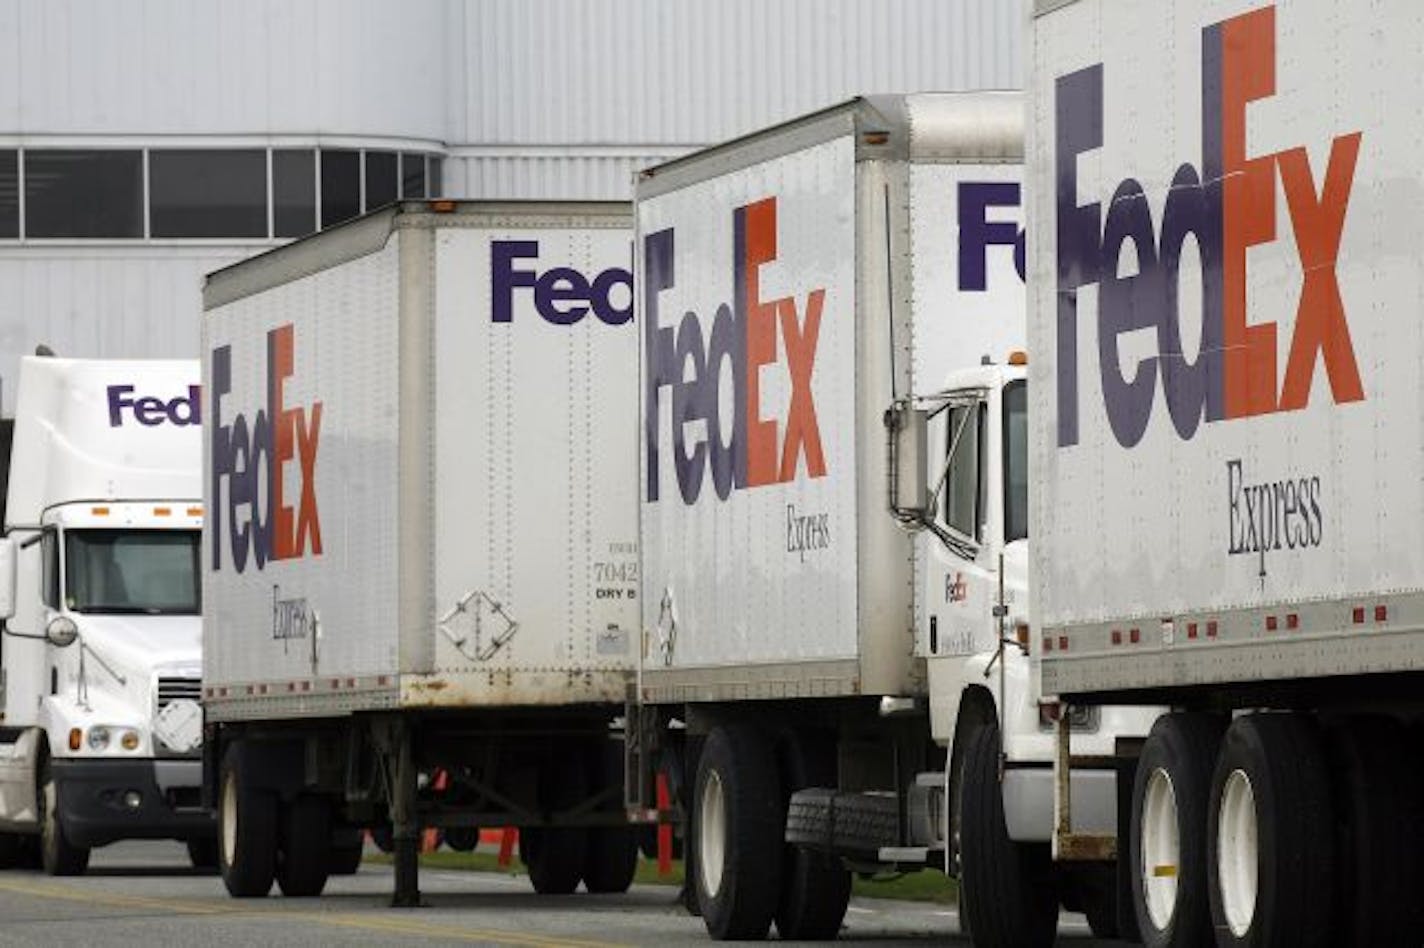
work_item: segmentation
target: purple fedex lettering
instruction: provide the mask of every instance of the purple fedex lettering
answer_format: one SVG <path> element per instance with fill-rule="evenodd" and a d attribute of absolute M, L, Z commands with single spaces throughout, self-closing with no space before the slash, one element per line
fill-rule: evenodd
<path fill-rule="evenodd" d="M 1322 174 L 1317 175 L 1303 145 L 1267 154 L 1251 154 L 1248 104 L 1269 100 L 1276 91 L 1275 6 L 1265 6 L 1202 28 L 1201 35 L 1201 165 L 1178 164 L 1157 223 L 1141 180 L 1129 176 L 1117 184 L 1106 206 L 1099 199 L 1079 204 L 1078 157 L 1105 147 L 1104 65 L 1093 65 L 1055 79 L 1055 172 L 1057 228 L 1057 444 L 1064 448 L 1079 443 L 1078 290 L 1097 286 L 1098 363 L 1105 414 L 1117 443 L 1131 449 L 1144 437 L 1152 412 L 1159 377 L 1173 428 L 1182 440 L 1192 439 L 1201 425 L 1305 408 L 1317 364 L 1323 367 L 1336 405 L 1365 399 L 1336 267 L 1362 135 L 1359 131 L 1334 137 Z M 1249 248 L 1277 241 L 1277 186 L 1284 193 L 1302 278 L 1283 382 L 1277 367 L 1278 320 L 1247 321 L 1252 308 L 1277 318 L 1290 310 L 1289 296 L 1250 305 Z M 1199 338 L 1183 340 L 1179 286 L 1184 252 L 1199 260 L 1201 292 Z M 1122 365 L 1121 337 L 1140 331 L 1156 336 L 1157 352 Z M 1136 265 L 1119 266 L 1125 255 Z"/>
<path fill-rule="evenodd" d="M 958 225 L 959 229 L 958 258 L 959 290 L 966 292 L 979 292 L 988 290 L 987 259 L 990 246 L 1012 247 L 1016 271 L 1021 281 L 1025 275 L 1025 231 L 1013 222 L 988 220 L 988 208 L 1019 208 L 1021 203 L 1021 187 L 1016 182 L 960 182 L 958 189 Z"/>
<path fill-rule="evenodd" d="M 134 397 L 135 386 L 129 385 L 112 385 L 107 388 L 110 427 L 122 427 L 124 419 L 124 410 L 128 409 L 138 423 L 146 427 L 153 427 L 167 422 L 179 428 L 199 424 L 200 412 L 199 385 L 189 386 L 187 395 L 167 400 L 152 396 Z"/>
<path fill-rule="evenodd" d="M 567 267 L 555 267 L 541 274 L 536 269 L 518 269 L 517 260 L 538 258 L 540 248 L 537 241 L 497 241 L 491 243 L 492 322 L 507 323 L 512 321 L 514 292 L 520 289 L 532 290 L 534 306 L 543 319 L 552 324 L 565 326 L 576 324 L 586 316 L 591 308 L 599 320 L 609 325 L 622 325 L 632 319 L 632 276 L 628 270 L 614 267 L 602 271 L 591 281 L 577 270 Z M 620 308 L 613 303 L 614 288 L 622 285 L 629 301 Z"/>

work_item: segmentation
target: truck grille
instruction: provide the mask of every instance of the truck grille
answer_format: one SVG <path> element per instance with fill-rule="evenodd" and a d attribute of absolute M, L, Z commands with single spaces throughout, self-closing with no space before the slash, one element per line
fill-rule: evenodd
<path fill-rule="evenodd" d="M 159 711 L 163 710 L 167 705 L 176 700 L 185 699 L 199 701 L 201 697 L 201 678 L 171 677 L 158 677 L 157 704 Z"/>

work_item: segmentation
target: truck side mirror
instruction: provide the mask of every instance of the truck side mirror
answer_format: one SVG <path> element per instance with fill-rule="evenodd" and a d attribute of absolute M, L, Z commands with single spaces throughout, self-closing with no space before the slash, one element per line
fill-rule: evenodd
<path fill-rule="evenodd" d="M 890 449 L 890 500 L 892 509 L 901 517 L 922 520 L 930 515 L 927 466 L 928 442 L 928 413 L 905 402 L 899 402 L 886 413 L 886 424 L 889 429 Z"/>
<path fill-rule="evenodd" d="M 0 620 L 7 620 L 13 618 L 15 610 L 15 600 L 17 569 L 18 547 L 14 539 L 4 536 L 0 541 Z"/>

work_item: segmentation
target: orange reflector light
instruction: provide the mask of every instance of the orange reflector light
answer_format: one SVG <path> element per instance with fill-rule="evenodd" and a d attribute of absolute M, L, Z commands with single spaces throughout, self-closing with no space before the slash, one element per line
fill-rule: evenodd
<path fill-rule="evenodd" d="M 1152 875 L 1157 878 L 1175 878 L 1178 874 L 1178 869 L 1176 865 L 1155 865 L 1152 870 Z"/>
<path fill-rule="evenodd" d="M 69 733 L 68 738 L 68 746 L 71 751 L 75 751 L 80 750 L 82 738 L 82 733 L 80 729 L 76 728 L 72 728 Z"/>
<path fill-rule="evenodd" d="M 862 137 L 865 144 L 870 145 L 885 145 L 889 140 L 890 136 L 888 132 L 880 131 L 870 131 L 863 133 Z"/>
<path fill-rule="evenodd" d="M 155 516 L 164 517 L 170 516 L 172 512 L 171 508 L 167 507 L 156 507 L 152 509 Z"/>
<path fill-rule="evenodd" d="M 189 507 L 186 512 L 188 517 L 200 517 L 203 513 L 203 509 L 200 505 L 196 507 Z"/>
<path fill-rule="evenodd" d="M 110 513 L 110 508 L 106 506 L 96 506 L 91 508 L 91 514 L 97 516 L 108 516 Z"/>
<path fill-rule="evenodd" d="M 456 201 L 445 199 L 429 201 L 428 204 L 430 210 L 437 213 L 450 213 L 456 210 Z"/>
<path fill-rule="evenodd" d="M 1028 363 L 1027 353 L 1021 350 L 1014 350 L 1008 355 L 1007 364 L 1011 366 L 1026 366 Z"/>

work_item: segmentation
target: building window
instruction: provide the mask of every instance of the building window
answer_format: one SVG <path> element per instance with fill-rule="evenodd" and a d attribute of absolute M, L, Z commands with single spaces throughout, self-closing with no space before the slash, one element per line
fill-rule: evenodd
<path fill-rule="evenodd" d="M 23 155 L 25 183 L 25 234 L 34 238 L 140 238 L 144 236 L 142 151 L 136 150 L 55 150 L 26 150 Z"/>
<path fill-rule="evenodd" d="M 150 236 L 160 238 L 189 237 L 229 237 L 266 238 L 268 231 L 265 150 L 153 150 L 149 155 Z"/>
<path fill-rule="evenodd" d="M 12 151 L 0 151 L 0 238 L 19 238 L 19 193 L 18 160 L 17 152 Z"/>
<path fill-rule="evenodd" d="M 316 199 L 315 152 L 310 149 L 275 149 L 272 153 L 274 237 L 301 237 L 316 231 Z"/>
<path fill-rule="evenodd" d="M 360 153 L 356 151 L 322 149 L 321 154 L 321 227 L 326 228 L 361 214 L 361 170 Z"/>
<path fill-rule="evenodd" d="M 403 153 L 400 157 L 401 161 L 402 197 L 406 199 L 426 197 L 425 155 L 415 153 Z"/>
<path fill-rule="evenodd" d="M 373 210 L 396 201 L 398 193 L 398 155 L 390 152 L 369 151 L 365 153 L 365 206 L 367 210 Z"/>

